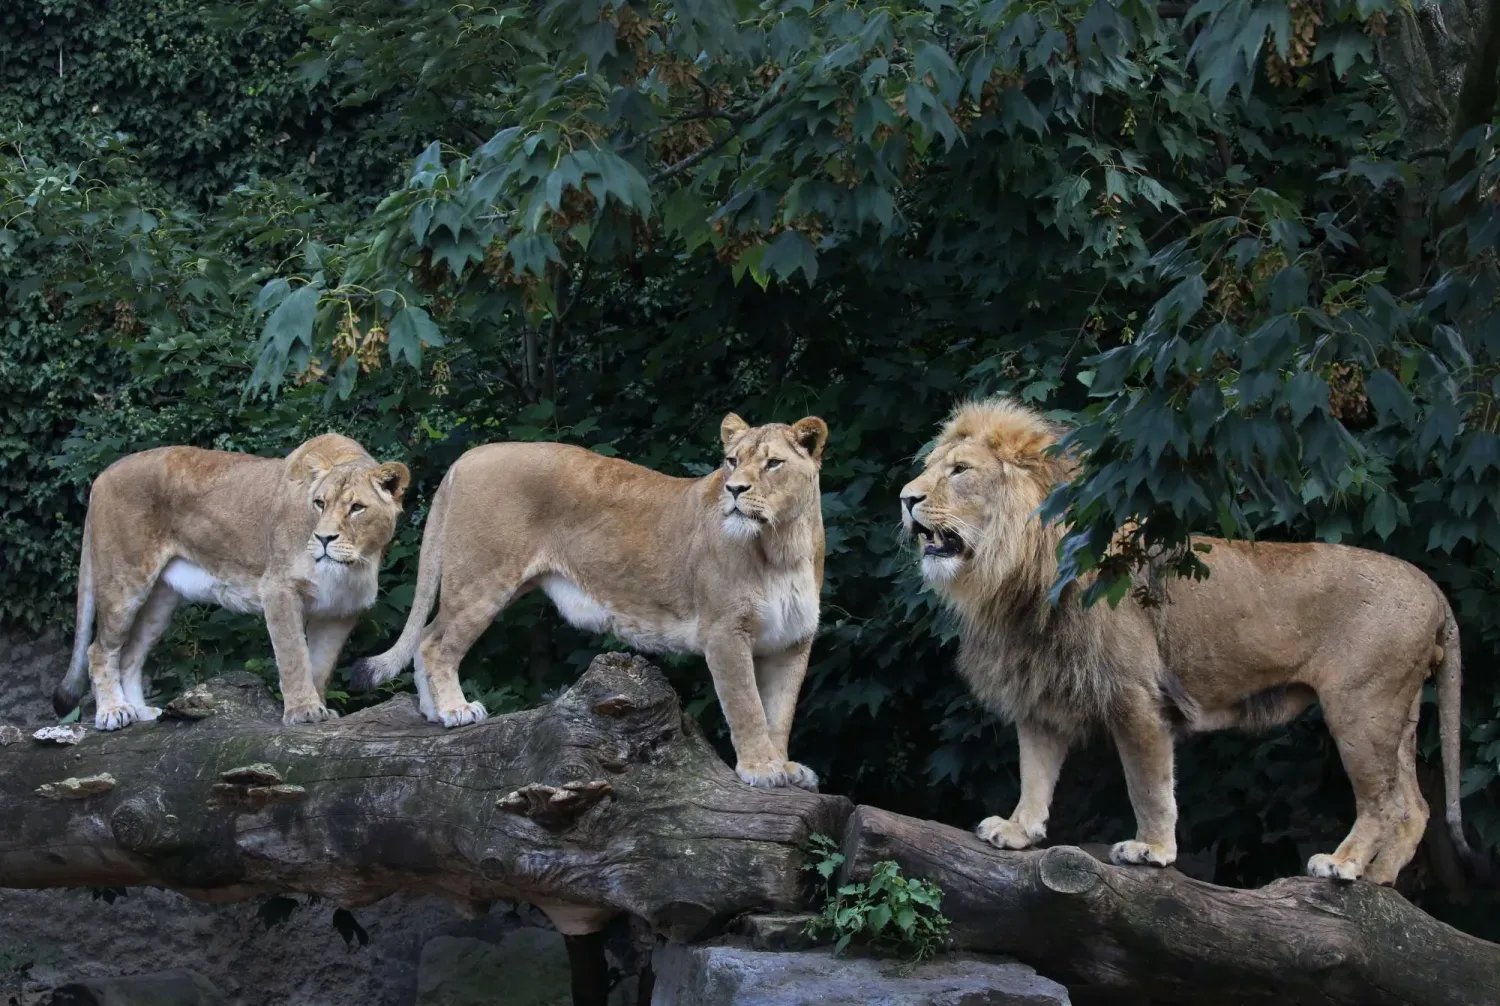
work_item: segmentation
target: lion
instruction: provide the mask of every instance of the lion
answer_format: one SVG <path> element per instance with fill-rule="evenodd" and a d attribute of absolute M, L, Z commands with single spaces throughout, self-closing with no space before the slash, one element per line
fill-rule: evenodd
<path fill-rule="evenodd" d="M 410 476 L 400 462 L 377 463 L 355 440 L 328 433 L 303 443 L 284 459 L 176 446 L 138 452 L 115 461 L 93 481 L 84 527 L 78 581 L 75 640 L 69 668 L 52 701 L 59 716 L 71 712 L 82 699 L 86 669 L 96 697 L 95 727 L 107 731 L 158 718 L 160 710 L 145 703 L 141 671 L 150 649 L 165 631 L 179 601 L 213 604 L 241 613 L 263 612 L 280 676 L 285 725 L 323 721 L 336 716 L 325 705 L 327 683 L 358 614 L 375 602 L 379 562 L 393 534 Z"/>
<path fill-rule="evenodd" d="M 1171 582 L 1164 603 L 1143 605 L 1133 593 L 1117 605 L 1081 606 L 1078 585 L 1070 585 L 1055 606 L 1048 599 L 1066 526 L 1043 523 L 1036 512 L 1055 484 L 1074 474 L 1076 464 L 1053 449 L 1064 430 L 1019 404 L 1001 398 L 961 405 L 948 420 L 926 457 L 924 471 L 899 493 L 904 530 L 920 545 L 922 574 L 960 621 L 959 671 L 982 704 L 1017 724 L 1022 794 L 1010 818 L 988 817 L 976 828 L 979 837 L 1001 848 L 1024 849 L 1044 838 L 1055 783 L 1069 747 L 1094 728 L 1108 729 L 1119 751 L 1137 824 L 1137 838 L 1112 845 L 1114 863 L 1168 865 L 1176 860 L 1173 735 L 1230 728 L 1259 731 L 1288 722 L 1318 700 L 1354 788 L 1358 818 L 1335 852 L 1312 855 L 1306 871 L 1316 877 L 1391 883 L 1415 854 L 1429 815 L 1415 775 L 1415 744 L 1423 681 L 1436 667 L 1447 822 L 1456 847 L 1473 863 L 1463 832 L 1459 801 L 1460 645 L 1453 610 L 1437 586 L 1414 566 L 1384 554 L 1333 544 L 1244 543 L 1194 536 L 1195 547 L 1208 546 L 1209 578 Z"/>
<path fill-rule="evenodd" d="M 739 777 L 752 786 L 817 788 L 816 774 L 788 758 L 788 738 L 819 615 L 825 544 L 820 505 L 819 474 L 828 426 L 819 418 L 753 427 L 731 412 L 720 424 L 724 463 L 703 478 L 677 478 L 579 447 L 555 443 L 496 443 L 473 448 L 455 462 L 438 487 L 424 531 L 416 590 L 405 630 L 390 650 L 355 663 L 351 686 L 362 691 L 392 678 L 413 661 L 420 708 L 428 719 L 450 727 L 482 721 L 487 713 L 479 702 L 466 702 L 457 675 L 458 664 L 499 612 L 532 589 L 542 589 L 568 623 L 587 632 L 607 632 L 646 652 L 704 655 L 731 734 Z M 440 592 L 437 615 L 426 621 Z"/>

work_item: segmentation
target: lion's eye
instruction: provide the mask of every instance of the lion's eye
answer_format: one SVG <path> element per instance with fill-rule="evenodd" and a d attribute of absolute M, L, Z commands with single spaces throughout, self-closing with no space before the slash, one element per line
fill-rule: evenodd
<path fill-rule="evenodd" d="M 364 505 L 359 503 L 353 503 L 349 509 L 349 513 L 351 516 L 359 513 L 366 509 Z"/>
<path fill-rule="evenodd" d="M 725 457 L 724 463 L 727 468 L 731 470 L 735 468 L 737 464 L 737 459 L 733 457 Z"/>
<path fill-rule="evenodd" d="M 774 469 L 779 467 L 783 464 L 783 460 L 778 458 L 769 458 L 765 464 L 765 468 L 768 470 Z"/>
<path fill-rule="evenodd" d="M 314 507 L 319 511 L 324 510 L 325 506 L 324 500 L 320 499 L 315 499 L 313 502 Z"/>
<path fill-rule="evenodd" d="M 970 470 L 971 466 L 962 462 L 958 462 L 953 465 L 950 472 L 951 475 L 957 475 Z"/>

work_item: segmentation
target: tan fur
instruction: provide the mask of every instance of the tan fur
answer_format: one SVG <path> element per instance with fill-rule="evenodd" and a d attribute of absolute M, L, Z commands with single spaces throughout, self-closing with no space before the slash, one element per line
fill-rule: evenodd
<path fill-rule="evenodd" d="M 428 718 L 450 726 L 479 721 L 487 714 L 480 703 L 465 701 L 457 676 L 459 662 L 496 615 L 530 589 L 544 589 L 567 621 L 587 631 L 608 632 L 647 652 L 703 653 L 732 734 L 740 776 L 752 785 L 816 787 L 814 773 L 787 759 L 788 736 L 817 621 L 825 550 L 818 476 L 827 429 L 819 418 L 752 428 L 732 413 L 721 425 L 725 464 L 703 479 L 676 478 L 574 446 L 551 443 L 501 443 L 474 448 L 456 462 L 440 484 L 424 534 L 417 587 L 405 632 L 390 651 L 355 664 L 355 687 L 370 687 L 397 674 L 413 659 L 421 707 Z M 441 589 L 437 616 L 425 622 Z"/>
<path fill-rule="evenodd" d="M 145 703 L 141 674 L 148 651 L 166 630 L 177 603 L 184 599 L 264 614 L 278 666 L 287 725 L 332 718 L 325 704 L 327 682 L 358 613 L 374 601 L 380 557 L 393 534 L 410 474 L 402 463 L 377 464 L 355 441 L 329 433 L 306 442 L 283 460 L 178 446 L 131 454 L 108 467 L 92 484 L 80 565 L 77 624 L 72 665 L 53 697 L 59 715 L 73 710 L 83 694 L 85 667 L 96 695 L 95 727 L 106 731 L 157 717 L 161 711 Z"/>
<path fill-rule="evenodd" d="M 1422 682 L 1437 666 L 1449 829 L 1465 852 L 1458 802 L 1459 645 L 1452 610 L 1435 584 L 1412 565 L 1377 552 L 1326 544 L 1244 543 L 1194 537 L 1194 544 L 1208 545 L 1209 579 L 1167 581 L 1165 604 L 1148 608 L 1129 596 L 1113 610 L 1104 602 L 1083 610 L 1073 585 L 1055 608 L 1047 602 L 1065 526 L 1043 526 L 1035 510 L 1073 464 L 1049 452 L 1061 430 L 1026 408 L 997 399 L 963 406 L 949 420 L 925 461 L 925 472 L 901 490 L 903 526 L 922 545 L 924 575 L 961 619 L 960 671 L 981 702 L 1018 725 L 1022 795 L 1011 818 L 986 818 L 977 833 L 997 846 L 1023 849 L 1044 837 L 1053 788 L 1070 745 L 1091 729 L 1107 728 L 1119 749 L 1137 822 L 1138 838 L 1113 846 L 1115 862 L 1169 864 L 1176 858 L 1172 732 L 1238 728 L 1254 731 L 1285 723 L 1319 700 L 1354 788 L 1358 820 L 1337 851 L 1313 856 L 1307 868 L 1312 875 L 1390 883 L 1413 856 L 1429 814 L 1415 777 L 1415 734 Z"/>

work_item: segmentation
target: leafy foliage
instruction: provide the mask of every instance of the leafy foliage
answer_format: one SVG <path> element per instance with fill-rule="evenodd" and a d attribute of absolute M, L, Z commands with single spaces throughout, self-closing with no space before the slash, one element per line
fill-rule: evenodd
<path fill-rule="evenodd" d="M 0 12 L 0 122 L 18 122 L 0 162 L 0 513 L 0 619 L 29 628 L 67 627 L 87 483 L 123 453 L 170 442 L 276 454 L 332 427 L 413 468 L 413 503 L 382 574 L 385 592 L 348 645 L 351 656 L 378 648 L 405 619 L 427 496 L 460 452 L 490 439 L 565 440 L 684 476 L 711 466 L 718 418 L 731 409 L 757 421 L 822 414 L 832 429 L 822 477 L 828 540 L 824 617 L 792 744 L 835 790 L 962 826 L 1014 805 L 1018 776 L 1013 735 L 974 705 L 951 671 L 953 630 L 921 588 L 897 539 L 894 495 L 941 416 L 964 395 L 1011 393 L 1073 423 L 1088 464 L 1047 506 L 1072 523 L 1061 570 L 1113 601 L 1146 551 L 1196 533 L 1341 541 L 1402 555 L 1433 576 L 1453 600 L 1465 638 L 1465 812 L 1483 846 L 1500 848 L 1500 640 L 1495 265 L 1500 226 L 1492 94 L 1438 153 L 1411 143 L 1378 42 L 1408 15 L 1384 0 L 1201 0 L 1183 17 L 1137 0 L 782 3 L 592 2 L 469 8 L 430 0 L 242 3 L 207 15 L 195 4 L 50 0 L 42 17 Z M 1181 847 L 1211 854 L 1219 882 L 1252 884 L 1299 871 L 1309 849 L 1338 842 L 1353 817 L 1349 786 L 1315 713 L 1271 737 L 1203 736 L 1180 747 Z M 464 664 L 470 693 L 514 709 L 566 685 L 599 646 L 529 596 L 503 615 Z M 269 647 L 253 618 L 191 610 L 157 652 L 158 687 L 248 662 L 269 670 Z M 1075 756 L 1064 776 L 1050 830 L 1071 840 L 1120 839 L 1132 822 L 1115 756 L 1103 743 Z M 1424 854 L 1402 880 L 1427 906 L 1472 929 L 1493 926 L 1492 898 L 1445 904 L 1438 860 Z M 701 660 L 666 662 L 690 709 L 721 742 L 726 738 Z M 1187 552 L 1181 573 L 1212 572 L 1213 555 Z M 1123 549 L 1105 547 L 1128 519 L 1137 522 Z"/>
<path fill-rule="evenodd" d="M 940 911 L 942 892 L 938 885 L 903 877 L 901 867 L 893 861 L 874 863 L 869 881 L 835 887 L 833 876 L 845 859 L 833 839 L 820 834 L 810 835 L 809 850 L 814 859 L 802 868 L 816 872 L 823 880 L 826 888 L 822 912 L 808 923 L 808 933 L 814 937 L 835 936 L 834 953 L 840 953 L 855 939 L 867 940 L 872 947 L 898 954 L 916 963 L 929 958 L 944 947 L 951 922 Z"/>

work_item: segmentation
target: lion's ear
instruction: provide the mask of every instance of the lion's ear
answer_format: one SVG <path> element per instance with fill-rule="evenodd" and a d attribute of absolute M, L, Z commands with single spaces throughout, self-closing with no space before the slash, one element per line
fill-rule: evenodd
<path fill-rule="evenodd" d="M 408 467 L 399 462 L 387 462 L 377 467 L 372 473 L 371 478 L 376 487 L 399 504 L 410 483 L 410 475 Z"/>
<path fill-rule="evenodd" d="M 720 431 L 721 443 L 727 448 L 737 438 L 750 428 L 749 424 L 736 414 L 731 412 L 727 414 L 721 423 Z"/>
<path fill-rule="evenodd" d="M 809 416 L 798 421 L 792 428 L 793 437 L 798 446 L 808 453 L 814 463 L 820 465 L 824 448 L 828 437 L 828 428 L 826 422 L 820 418 Z"/>
<path fill-rule="evenodd" d="M 290 475 L 295 480 L 310 485 L 327 475 L 334 465 L 330 459 L 317 452 L 310 451 L 296 458 L 291 465 Z"/>

